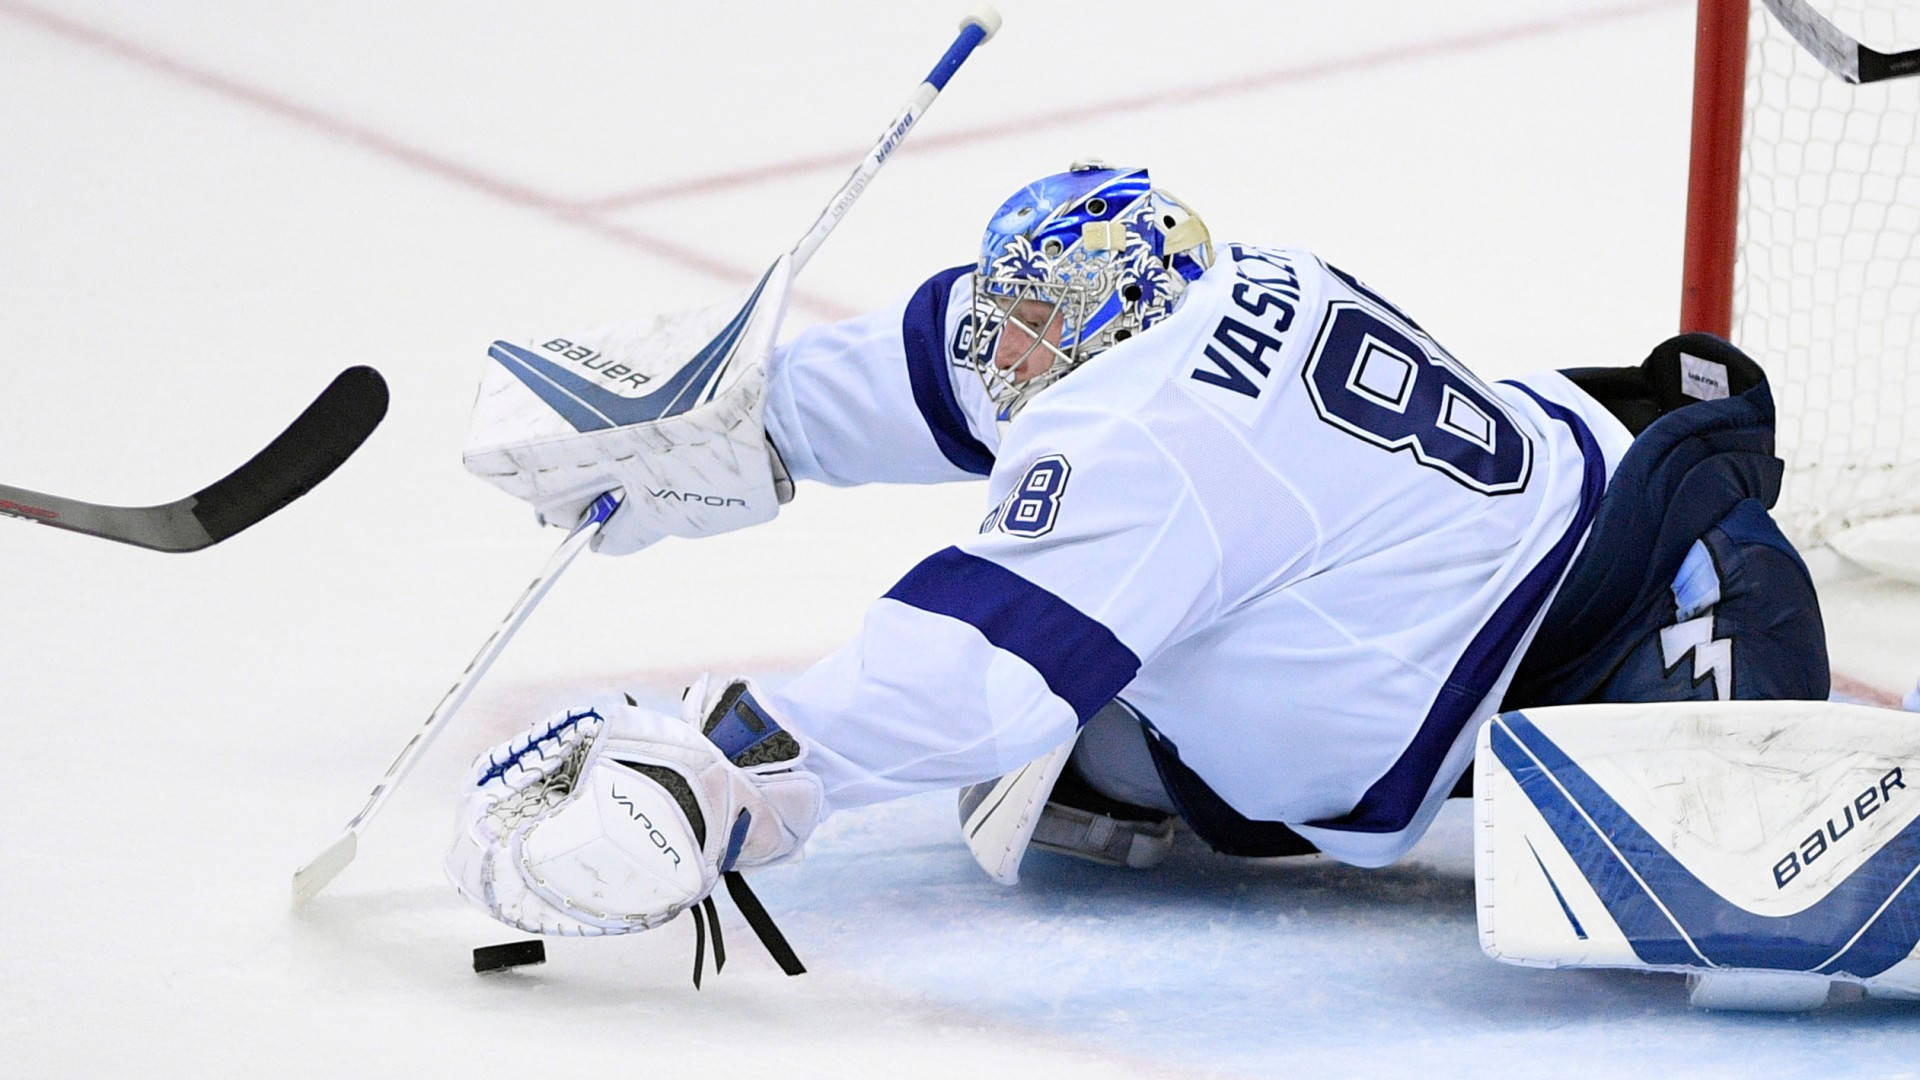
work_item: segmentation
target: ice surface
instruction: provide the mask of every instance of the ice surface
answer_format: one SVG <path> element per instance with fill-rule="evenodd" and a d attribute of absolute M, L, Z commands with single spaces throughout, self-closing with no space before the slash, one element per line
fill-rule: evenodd
<path fill-rule="evenodd" d="M 866 601 L 980 515 L 979 489 L 809 490 L 763 530 L 576 564 L 363 841 L 357 861 L 299 917 L 287 913 L 289 873 L 330 840 L 560 538 L 459 467 L 467 412 L 488 341 L 561 320 L 597 325 L 723 296 L 796 238 L 947 41 L 965 6 L 869 0 L 813 5 L 508 4 L 498 0 L 290 3 L 0 0 L 1 308 L 10 337 L 0 450 L 6 482 L 97 502 L 163 502 L 214 479 L 266 443 L 342 366 L 376 364 L 395 392 L 388 421 L 331 480 L 276 517 L 210 551 L 175 558 L 0 521 L 7 767 L 0 822 L 0 1076 L 1234 1076 L 1667 1075 L 1894 1076 L 1920 1071 L 1920 1011 L 1872 1001 L 1793 1018 L 1692 1013 L 1679 978 L 1505 969 L 1478 954 L 1463 815 L 1453 807 L 1409 861 L 1370 873 L 1315 861 L 1235 864 L 1185 846 L 1160 871 L 1136 875 L 1032 857 L 1016 890 L 994 887 L 967 859 L 947 796 L 913 800 L 829 821 L 805 862 L 761 874 L 755 884 L 812 971 L 786 980 L 729 914 L 729 969 L 693 992 L 689 924 L 619 941 L 553 942 L 546 966 L 477 979 L 468 951 L 518 936 L 462 907 L 437 870 L 465 757 L 545 708 L 612 686 L 664 700 L 696 670 L 791 673 L 851 632 Z M 1674 324 L 1692 21 L 1685 1 L 1314 2 L 1003 3 L 1006 28 L 977 53 L 799 282 L 797 321 L 876 305 L 972 252 L 982 216 L 1020 182 L 1087 154 L 1148 163 L 1224 237 L 1307 242 L 1389 292 L 1465 360 L 1488 372 L 1635 361 Z M 1852 577 L 1827 594 L 1836 657 L 1867 691 L 1899 694 L 1920 674 L 1920 590 Z"/>

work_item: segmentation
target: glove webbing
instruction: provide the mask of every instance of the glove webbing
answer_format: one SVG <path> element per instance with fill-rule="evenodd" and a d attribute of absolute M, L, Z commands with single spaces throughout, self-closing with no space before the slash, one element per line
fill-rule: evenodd
<path fill-rule="evenodd" d="M 805 973 L 805 968 L 766 910 L 738 871 L 726 871 L 723 876 L 730 897 L 769 954 L 789 977 Z M 712 899 L 710 895 L 690 909 L 695 927 L 696 945 L 692 983 L 700 989 L 709 925 L 711 929 L 715 973 L 724 968 L 725 952 L 719 918 Z"/>

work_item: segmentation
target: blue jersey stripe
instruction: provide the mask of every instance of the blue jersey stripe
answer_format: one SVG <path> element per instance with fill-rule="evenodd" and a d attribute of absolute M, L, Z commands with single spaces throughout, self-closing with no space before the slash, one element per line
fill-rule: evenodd
<path fill-rule="evenodd" d="M 993 646 L 1020 657 L 1038 671 L 1051 691 L 1071 706 L 1082 724 L 1130 683 L 1141 665 L 1138 657 L 1107 628 L 1057 596 L 996 563 L 950 547 L 924 559 L 887 593 L 886 597 L 930 613 L 944 615 L 973 625 Z"/>
<path fill-rule="evenodd" d="M 991 472 L 995 456 L 973 434 L 952 388 L 946 331 L 948 300 L 954 282 L 972 268 L 961 266 L 939 272 L 925 282 L 909 299 L 902 322 L 902 336 L 912 396 L 940 452 L 956 467 L 983 477 Z"/>
<path fill-rule="evenodd" d="M 1551 417 L 1572 429 L 1585 461 L 1579 508 L 1564 535 L 1506 598 L 1470 642 L 1437 695 L 1413 740 L 1392 767 L 1368 789 L 1351 812 L 1337 818 L 1310 822 L 1315 827 L 1357 832 L 1390 833 L 1407 828 L 1423 803 L 1444 760 L 1516 652 L 1530 624 L 1554 592 L 1597 511 L 1606 483 L 1604 459 L 1596 439 L 1577 414 L 1522 387 Z"/>

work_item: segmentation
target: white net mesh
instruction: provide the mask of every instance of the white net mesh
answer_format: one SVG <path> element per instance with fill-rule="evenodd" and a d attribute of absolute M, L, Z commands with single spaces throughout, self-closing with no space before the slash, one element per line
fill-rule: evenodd
<path fill-rule="evenodd" d="M 1753 0 L 1750 35 L 1733 339 L 1770 371 L 1780 408 L 1779 451 L 1789 467 L 1776 517 L 1798 542 L 1830 541 L 1851 526 L 1893 515 L 1920 515 L 1920 76 L 1855 86 L 1830 73 L 1784 31 L 1762 2 Z M 1920 47 L 1920 3 L 1915 0 L 1814 0 L 1817 9 L 1868 47 L 1890 52 Z"/>

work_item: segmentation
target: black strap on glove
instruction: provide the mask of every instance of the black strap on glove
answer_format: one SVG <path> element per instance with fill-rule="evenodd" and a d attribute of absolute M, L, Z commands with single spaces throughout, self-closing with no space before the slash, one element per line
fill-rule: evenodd
<path fill-rule="evenodd" d="M 731 898 L 770 955 L 788 976 L 803 974 L 805 969 L 787 941 L 775 925 L 764 907 L 746 884 L 743 876 L 737 871 L 728 871 L 723 876 Z"/>
<path fill-rule="evenodd" d="M 738 871 L 727 871 L 722 875 L 730 897 L 769 954 L 789 977 L 805 973 L 805 968 L 766 910 Z M 723 969 L 725 960 L 725 948 L 719 919 L 711 895 L 690 909 L 695 928 L 696 946 L 692 979 L 696 989 L 700 989 L 710 925 L 715 973 Z"/>

